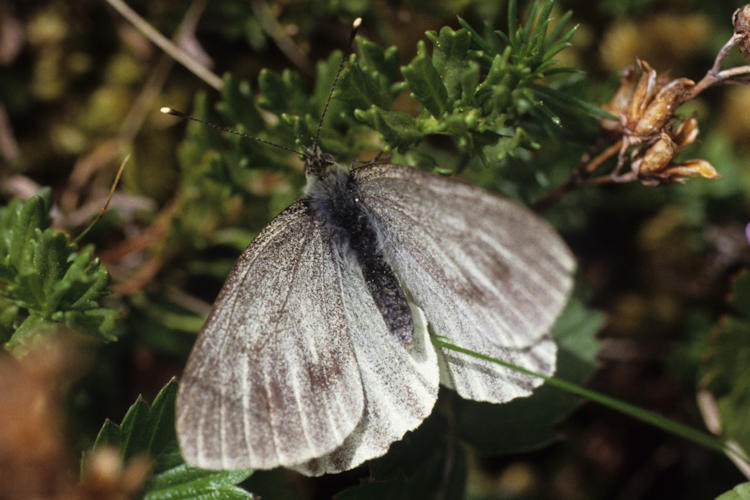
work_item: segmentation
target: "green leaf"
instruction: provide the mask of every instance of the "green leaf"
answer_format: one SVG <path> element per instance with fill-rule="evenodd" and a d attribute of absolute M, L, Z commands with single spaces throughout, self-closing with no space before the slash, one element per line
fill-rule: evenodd
<path fill-rule="evenodd" d="M 239 82 L 230 75 L 224 76 L 222 92 L 223 101 L 217 104 L 217 108 L 230 123 L 241 124 L 249 130 L 254 131 L 260 130 L 264 126 L 264 122 L 257 109 L 252 89 L 249 83 L 244 81 Z"/>
<path fill-rule="evenodd" d="M 119 425 L 106 421 L 99 433 L 93 447 L 93 451 L 104 445 L 118 447 L 124 460 L 131 458 L 136 455 L 146 453 L 155 458 L 165 451 L 171 451 L 171 447 L 176 443 L 176 436 L 174 430 L 174 408 L 177 390 L 177 381 L 173 379 L 161 389 L 151 405 L 148 404 L 139 396 L 135 403 L 130 407 Z"/>
<path fill-rule="evenodd" d="M 394 45 L 384 50 L 376 44 L 365 38 L 357 36 L 355 40 L 358 58 L 358 63 L 365 72 L 382 76 L 388 84 L 395 78 L 399 62 L 399 51 Z"/>
<path fill-rule="evenodd" d="M 65 234 L 49 229 L 50 192 L 46 189 L 25 202 L 14 200 L 0 210 L 0 305 L 3 315 L 3 338 L 7 339 L 6 348 L 20 354 L 25 350 L 24 345 L 33 339 L 35 334 L 56 330 L 62 325 L 105 341 L 114 340 L 113 330 L 118 311 L 101 307 L 101 301 L 108 293 L 109 275 L 94 256 L 92 245 L 79 249 Z M 15 310 L 15 318 L 9 314 Z"/>
<path fill-rule="evenodd" d="M 527 398 L 518 399 L 502 405 L 496 405 L 463 400 L 452 393 L 458 431 L 460 437 L 477 449 L 485 452 L 510 454 L 539 448 L 559 439 L 555 426 L 579 406 L 579 399 L 556 388 L 544 385 Z M 599 348 L 595 335 L 604 323 L 603 313 L 588 309 L 578 300 L 573 298 L 553 327 L 552 335 L 558 343 L 558 367 L 556 377 L 569 381 L 580 382 L 593 372 L 595 365 L 595 358 Z"/>
<path fill-rule="evenodd" d="M 365 109 L 371 106 L 377 106 L 381 108 L 389 108 L 392 100 L 388 87 L 383 85 L 384 81 L 377 78 L 377 74 L 372 75 L 363 71 L 361 67 L 355 61 L 353 57 L 342 73 L 340 81 L 342 85 L 335 94 L 335 97 L 353 109 Z"/>
<path fill-rule="evenodd" d="M 18 356 L 24 355 L 28 350 L 28 346 L 33 338 L 39 335 L 52 333 L 56 332 L 58 328 L 58 324 L 35 314 L 30 314 L 16 329 L 5 345 L 6 349 L 14 353 Z"/>
<path fill-rule="evenodd" d="M 516 129 L 511 137 L 503 137 L 499 139 L 493 144 L 484 147 L 482 151 L 486 158 L 491 161 L 502 161 L 508 156 L 514 155 L 520 147 L 535 149 L 539 148 L 538 144 L 531 142 L 525 130 L 520 127 Z"/>
<path fill-rule="evenodd" d="M 435 68 L 440 75 L 447 93 L 448 100 L 453 101 L 459 100 L 462 95 L 462 80 L 469 66 L 466 56 L 471 42 L 471 34 L 464 29 L 456 31 L 446 26 L 441 29 L 438 35 L 431 31 L 426 33 L 427 38 L 432 42 L 434 47 L 432 59 Z"/>
<path fill-rule="evenodd" d="M 119 448 L 121 443 L 120 436 L 121 436 L 120 427 L 108 419 L 106 419 L 96 438 L 94 445 L 92 449 L 94 451 L 102 447 L 114 447 Z"/>
<path fill-rule="evenodd" d="M 262 95 L 258 100 L 258 105 L 267 110 L 279 116 L 289 113 L 302 116 L 306 113 L 314 112 L 314 108 L 308 96 L 304 91 L 302 83 L 298 74 L 286 69 L 281 75 L 264 69 L 259 76 L 259 85 Z"/>
<path fill-rule="evenodd" d="M 198 469 L 182 463 L 153 476 L 147 484 L 144 499 L 149 500 L 193 499 L 217 499 L 228 500 L 254 498 L 252 494 L 241 488 L 234 486 L 248 478 L 253 472 L 249 470 L 227 471 L 210 471 Z"/>
<path fill-rule="evenodd" d="M 250 493 L 234 485 L 243 481 L 253 473 L 250 469 L 231 471 L 209 471 L 196 468 L 185 464 L 180 454 L 174 429 L 175 405 L 177 390 L 177 382 L 173 378 L 161 390 L 150 406 L 139 396 L 135 403 L 130 407 L 119 425 L 107 419 L 99 432 L 93 447 L 87 457 L 103 447 L 116 447 L 124 461 L 139 455 L 148 454 L 154 461 L 154 472 L 145 487 L 144 498 L 152 500 L 181 498 L 200 499 L 224 499 L 228 500 L 252 498 Z M 84 472 L 87 464 L 84 460 Z"/>
<path fill-rule="evenodd" d="M 389 146 L 395 149 L 409 148 L 421 140 L 424 135 L 417 127 L 416 120 L 408 114 L 399 112 L 387 111 L 372 105 L 367 111 L 355 110 L 355 117 L 377 131 L 382 134 Z"/>
<path fill-rule="evenodd" d="M 403 74 L 413 95 L 434 117 L 439 118 L 448 110 L 448 93 L 444 84 L 440 76 L 431 59 L 427 54 L 424 42 L 420 41 L 417 47 L 417 55 L 408 65 L 401 68 Z"/>
<path fill-rule="evenodd" d="M 2 228 L 0 240 L 0 264 L 5 271 L 3 274 L 8 278 L 12 278 L 12 274 L 18 271 L 28 250 L 28 246 L 33 242 L 36 231 L 46 229 L 50 223 L 49 212 L 51 205 L 51 192 L 50 188 L 45 188 L 25 202 L 17 199 L 11 201 L 9 205 L 0 210 L 0 223 Z"/>
<path fill-rule="evenodd" d="M 724 493 L 717 497 L 716 496 L 716 500 L 750 500 L 750 482 L 746 482 L 740 484 L 736 486 L 731 490 Z"/>

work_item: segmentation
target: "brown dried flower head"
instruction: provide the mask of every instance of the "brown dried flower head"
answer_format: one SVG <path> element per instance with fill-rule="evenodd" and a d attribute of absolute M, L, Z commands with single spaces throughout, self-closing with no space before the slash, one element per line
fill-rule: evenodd
<path fill-rule="evenodd" d="M 618 166 L 613 177 L 620 181 L 638 180 L 647 185 L 656 185 L 674 182 L 683 182 L 685 177 L 698 177 L 715 178 L 720 176 L 709 163 L 702 160 L 693 160 L 683 163 L 673 163 L 674 158 L 686 147 L 695 141 L 699 131 L 696 118 L 691 117 L 683 121 L 673 130 L 672 125 L 675 121 L 675 111 L 686 99 L 695 84 L 692 80 L 685 78 L 670 79 L 657 73 L 646 61 L 636 58 L 636 63 L 623 74 L 619 88 L 613 98 L 602 108 L 618 117 L 619 121 L 603 120 L 599 123 L 604 130 L 621 136 L 622 145 Z M 617 176 L 629 156 L 631 173 Z"/>
<path fill-rule="evenodd" d="M 695 84 L 692 80 L 685 78 L 670 80 L 663 75 L 659 75 L 646 61 L 637 58 L 635 65 L 627 69 L 622 77 L 620 86 L 614 97 L 602 108 L 619 117 L 621 130 L 626 135 L 643 139 L 648 139 L 659 135 L 662 129 L 669 120 L 673 118 L 674 111 L 683 101 L 685 97 Z M 604 127 L 611 129 L 611 125 Z"/>
<path fill-rule="evenodd" d="M 736 45 L 742 54 L 746 57 L 750 57 L 750 4 L 748 4 L 743 7 L 737 9 L 733 14 L 733 22 L 735 37 L 740 38 L 736 44 Z"/>
<path fill-rule="evenodd" d="M 657 185 L 676 182 L 684 183 L 687 177 L 700 177 L 712 179 L 721 177 L 710 163 L 704 160 L 694 159 L 678 163 L 671 162 L 677 155 L 697 138 L 698 132 L 698 125 L 695 117 L 690 117 L 681 124 L 673 133 L 661 132 L 659 138 L 644 150 L 640 156 L 636 156 L 632 162 L 632 170 L 636 177 L 645 185 Z"/>

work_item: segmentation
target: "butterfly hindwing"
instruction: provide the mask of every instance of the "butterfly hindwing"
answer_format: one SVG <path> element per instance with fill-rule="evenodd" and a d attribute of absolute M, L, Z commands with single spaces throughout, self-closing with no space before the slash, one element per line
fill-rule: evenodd
<path fill-rule="evenodd" d="M 315 222 L 303 202 L 297 202 L 279 215 L 261 231 L 241 256 L 227 280 L 200 334 L 181 380 L 177 401 L 177 431 L 183 456 L 192 465 L 210 469 L 269 468 L 292 465 L 330 452 L 342 444 L 361 419 L 365 402 L 361 379 L 350 334 L 351 322 L 345 312 L 344 297 L 339 282 L 339 264 L 322 229 Z"/>
<path fill-rule="evenodd" d="M 353 170 L 360 202 L 376 228 L 384 254 L 412 299 L 422 308 L 433 331 L 458 345 L 550 375 L 555 370 L 556 346 L 547 334 L 566 301 L 571 287 L 574 261 L 564 242 L 548 224 L 528 210 L 473 186 L 400 165 L 378 164 Z M 440 349 L 441 381 L 465 398 L 499 403 L 528 394 L 541 382 L 487 362 Z"/>
<path fill-rule="evenodd" d="M 368 294 L 359 270 L 351 268 L 345 270 L 342 282 L 349 290 L 345 306 L 352 325 L 352 338 L 357 356 L 365 394 L 365 408 L 362 420 L 340 447 L 327 455 L 300 465 L 294 469 L 308 475 L 319 475 L 325 473 L 336 473 L 353 468 L 365 461 L 385 454 L 392 443 L 402 438 L 406 432 L 415 428 L 430 414 L 437 398 L 440 378 L 436 352 L 430 341 L 422 312 L 414 307 L 414 336 L 411 344 L 404 344 L 401 339 L 386 328 L 374 302 Z"/>

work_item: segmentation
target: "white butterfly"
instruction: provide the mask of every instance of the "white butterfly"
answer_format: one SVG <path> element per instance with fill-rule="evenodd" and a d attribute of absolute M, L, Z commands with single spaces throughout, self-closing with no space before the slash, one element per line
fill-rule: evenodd
<path fill-rule="evenodd" d="M 541 381 L 475 358 L 432 346 L 426 326 L 453 343 L 548 375 L 555 372 L 556 346 L 547 333 L 568 298 L 575 264 L 569 249 L 549 224 L 525 208 L 473 186 L 397 164 L 373 164 L 349 170 L 315 148 L 306 158 L 307 194 L 272 220 L 248 246 L 231 272 L 197 340 L 179 386 L 176 427 L 182 454 L 189 464 L 210 469 L 291 467 L 310 476 L 347 470 L 382 454 L 408 431 L 416 428 L 431 413 L 441 383 L 467 399 L 500 403 L 530 394 Z"/>

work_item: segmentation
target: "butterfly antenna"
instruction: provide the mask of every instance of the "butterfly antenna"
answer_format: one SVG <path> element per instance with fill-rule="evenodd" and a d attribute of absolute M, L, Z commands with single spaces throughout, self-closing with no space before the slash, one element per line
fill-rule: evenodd
<path fill-rule="evenodd" d="M 341 73 L 347 58 L 346 56 L 350 53 L 352 48 L 354 39 L 359 28 L 362 22 L 362 18 L 358 17 L 353 22 L 348 44 L 348 48 L 347 52 L 342 59 L 339 65 L 332 85 L 321 116 L 318 125 L 313 145 L 313 152 L 318 150 L 320 134 L 325 117 L 340 75 Z"/>
<path fill-rule="evenodd" d="M 160 113 L 168 114 L 179 118 L 196 122 L 213 128 L 220 131 L 256 141 L 257 142 L 283 150 L 297 154 L 305 158 L 309 156 L 308 154 L 296 150 L 292 148 L 277 144 L 273 142 L 229 128 L 221 126 L 205 120 L 200 119 L 169 107 L 164 106 L 160 108 Z"/>

